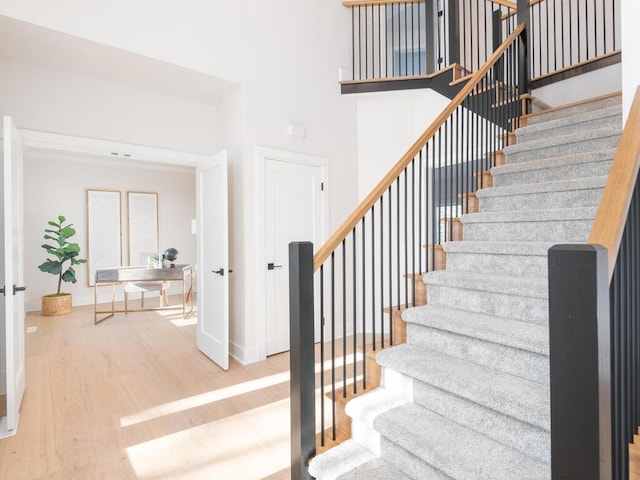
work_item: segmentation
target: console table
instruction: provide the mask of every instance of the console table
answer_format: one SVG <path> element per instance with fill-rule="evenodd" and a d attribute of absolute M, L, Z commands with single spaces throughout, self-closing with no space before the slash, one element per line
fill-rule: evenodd
<path fill-rule="evenodd" d="M 190 264 L 177 265 L 173 268 L 118 267 L 96 270 L 94 290 L 94 325 L 118 313 L 161 310 L 182 308 L 183 319 L 193 311 L 193 270 Z M 168 281 L 182 282 L 182 305 L 133 309 L 115 309 L 115 286 L 127 283 L 167 282 Z M 102 311 L 98 310 L 98 287 L 112 286 L 111 309 Z M 191 307 L 187 311 L 187 304 Z M 98 315 L 105 315 L 101 319 Z"/>

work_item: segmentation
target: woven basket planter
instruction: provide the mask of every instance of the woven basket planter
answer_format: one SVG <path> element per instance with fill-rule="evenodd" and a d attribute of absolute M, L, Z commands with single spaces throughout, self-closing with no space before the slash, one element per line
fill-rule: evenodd
<path fill-rule="evenodd" d="M 71 312 L 72 308 L 72 295 L 68 293 L 57 295 L 57 294 L 42 296 L 42 316 L 51 316 L 67 314 Z"/>

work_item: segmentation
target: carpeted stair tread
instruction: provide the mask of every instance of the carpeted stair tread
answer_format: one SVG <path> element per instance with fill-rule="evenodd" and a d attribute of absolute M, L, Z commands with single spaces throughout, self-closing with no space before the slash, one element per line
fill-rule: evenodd
<path fill-rule="evenodd" d="M 615 92 L 609 95 L 587 102 L 581 102 L 574 104 L 561 105 L 549 111 L 542 110 L 526 116 L 528 125 L 532 125 L 552 121 L 558 118 L 562 118 L 573 115 L 583 113 L 615 106 L 621 107 L 622 103 L 622 96 L 621 92 Z"/>
<path fill-rule="evenodd" d="M 447 242 L 443 244 L 443 248 L 446 253 L 469 253 L 484 254 L 507 255 L 534 256 L 547 256 L 548 249 L 557 243 L 553 242 L 497 241 L 459 241 L 455 242 Z"/>
<path fill-rule="evenodd" d="M 519 162 L 560 156 L 595 150 L 601 150 L 609 148 L 613 148 L 617 146 L 622 130 L 620 125 L 612 126 L 558 136 L 544 138 L 510 146 L 504 148 L 507 163 L 515 162 Z"/>
<path fill-rule="evenodd" d="M 422 347 L 409 344 L 404 344 L 378 353 L 377 361 L 382 367 L 392 369 L 416 380 L 433 386 L 491 409 L 548 431 L 550 422 L 550 402 L 548 386 L 448 356 L 428 351 Z"/>
<path fill-rule="evenodd" d="M 461 335 L 467 336 L 494 343 L 543 355 L 549 355 L 548 334 L 548 327 L 524 322 L 450 308 L 433 305 L 427 305 L 404 310 L 403 319 L 408 323 L 451 332 Z"/>
<path fill-rule="evenodd" d="M 595 129 L 618 124 L 622 127 L 622 110 L 620 105 L 613 106 L 586 112 L 576 113 L 544 122 L 517 129 L 515 132 L 519 144 L 540 138 L 544 136 L 551 136 L 566 135 L 574 132 Z"/>
<path fill-rule="evenodd" d="M 515 196 L 526 195 L 550 192 L 560 192 L 578 190 L 602 189 L 605 185 L 607 180 L 607 176 L 597 176 L 584 178 L 554 181 L 550 182 L 534 183 L 519 185 L 495 187 L 485 189 L 481 189 L 476 192 L 477 198 L 481 199 L 506 196 Z"/>
<path fill-rule="evenodd" d="M 338 477 L 338 480 L 412 480 L 390 465 L 379 458 L 375 458 Z"/>
<path fill-rule="evenodd" d="M 339 445 L 326 451 L 321 455 L 314 457 L 309 464 L 309 473 L 318 480 L 333 480 L 359 466 L 376 458 L 374 454 L 352 440 L 347 440 Z"/>
<path fill-rule="evenodd" d="M 464 224 L 483 223 L 499 223 L 522 222 L 542 222 L 572 220 L 594 220 L 597 211 L 597 207 L 579 207 L 575 208 L 552 209 L 519 211 L 489 212 L 481 212 L 469 214 L 465 214 L 460 217 L 460 221 Z"/>
<path fill-rule="evenodd" d="M 491 275 L 482 273 L 470 272 L 453 272 L 445 270 L 427 272 L 423 277 L 423 281 L 428 285 L 444 286 L 469 290 L 473 290 L 525 297 L 539 298 L 548 299 L 548 283 L 546 279 L 542 278 L 524 278 L 500 275 Z"/>
<path fill-rule="evenodd" d="M 537 277 L 544 278 L 548 277 L 547 258 L 547 251 L 556 242 L 535 242 L 525 241 L 519 242 L 497 241 L 476 241 L 464 240 L 462 241 L 444 243 L 443 248 L 447 255 L 447 270 L 454 271 L 480 272 L 490 274 L 497 274 L 524 277 Z"/>
<path fill-rule="evenodd" d="M 408 404 L 395 408 L 376 418 L 375 427 L 384 437 L 415 456 L 417 462 L 433 466 L 453 479 L 468 480 L 513 480 L 517 479 L 546 480 L 550 479 L 550 464 L 537 461 L 526 455 L 479 434 L 425 408 L 414 404 Z"/>

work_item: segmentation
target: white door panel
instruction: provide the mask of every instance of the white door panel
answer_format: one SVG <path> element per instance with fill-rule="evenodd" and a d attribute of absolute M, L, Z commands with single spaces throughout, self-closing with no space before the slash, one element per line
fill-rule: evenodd
<path fill-rule="evenodd" d="M 6 379 L 6 416 L 0 420 L 0 437 L 14 434 L 17 428 L 20 408 L 25 388 L 25 344 L 24 334 L 25 330 L 24 319 L 25 315 L 24 296 L 20 291 L 24 286 L 23 251 L 23 176 L 22 143 L 18 132 L 10 117 L 4 116 L 3 121 L 3 152 L 1 174 L 1 182 L 3 186 L 2 203 L 2 233 L 0 241 L 0 247 L 3 253 L 0 267 L 5 294 L 0 296 L 2 303 L 2 322 L 4 326 L 4 350 L 5 356 L 3 360 L 4 375 Z"/>
<path fill-rule="evenodd" d="M 198 313 L 197 340 L 198 348 L 222 368 L 226 370 L 229 368 L 229 303 L 228 226 L 228 192 L 227 155 L 225 150 L 215 156 L 209 161 L 198 166 L 196 174 L 197 183 L 198 251 Z"/>
<path fill-rule="evenodd" d="M 289 350 L 289 291 L 288 276 L 289 272 L 288 255 L 289 243 L 293 241 L 311 241 L 317 249 L 322 241 L 323 214 L 322 183 L 323 170 L 321 166 L 277 160 L 267 158 L 265 162 L 265 226 L 266 290 L 266 354 L 271 355 Z"/>

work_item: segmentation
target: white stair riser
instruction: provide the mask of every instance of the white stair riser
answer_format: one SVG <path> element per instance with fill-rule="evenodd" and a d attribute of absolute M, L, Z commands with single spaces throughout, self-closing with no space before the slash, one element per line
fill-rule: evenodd
<path fill-rule="evenodd" d="M 526 150 L 518 149 L 517 146 L 510 150 L 505 150 L 507 164 L 512 163 L 519 163 L 533 160 L 537 160 L 564 156 L 587 152 L 603 150 L 617 147 L 621 135 L 617 134 L 604 137 L 597 137 L 587 140 L 570 143 L 563 143 L 564 137 L 558 137 L 558 143 L 544 147 L 530 150 Z"/>
<path fill-rule="evenodd" d="M 609 114 L 606 116 L 583 122 L 572 119 L 567 119 L 565 124 L 561 126 L 557 126 L 551 129 L 532 131 L 526 127 L 516 131 L 517 141 L 518 144 L 524 143 L 552 136 L 561 136 L 581 132 L 587 130 L 602 128 L 616 124 L 622 126 L 622 117 L 619 112 L 613 115 Z"/>
<path fill-rule="evenodd" d="M 505 445 L 513 448 L 544 462 L 549 462 L 550 456 L 550 435 L 547 431 L 514 418 L 500 413 L 427 384 L 416 380 L 414 388 L 415 394 L 415 403 L 422 405 L 437 413 Z"/>
<path fill-rule="evenodd" d="M 505 196 L 495 196 L 479 198 L 479 211 L 483 212 L 504 211 L 520 211 L 529 210 L 533 208 L 538 209 L 571 208 L 589 206 L 598 206 L 602 195 L 603 188 L 533 193 Z"/>
<path fill-rule="evenodd" d="M 437 305 L 471 312 L 475 312 L 537 324 L 548 324 L 548 299 L 528 297 L 483 291 L 463 289 L 439 285 L 428 285 L 428 304 Z"/>
<path fill-rule="evenodd" d="M 424 346 L 430 350 L 477 364 L 482 365 L 543 384 L 549 384 L 549 360 L 547 356 L 541 355 L 515 348 L 429 327 L 415 324 L 408 324 L 408 340 L 411 344 Z"/>
<path fill-rule="evenodd" d="M 546 168 L 501 174 L 493 172 L 493 183 L 495 187 L 519 185 L 530 183 L 542 183 L 556 180 L 560 178 L 583 178 L 608 175 L 612 160 L 607 160 L 603 161 L 591 162 L 582 164 L 558 166 L 550 168 Z"/>
<path fill-rule="evenodd" d="M 525 221 L 505 223 L 476 222 L 463 224 L 463 240 L 502 241 L 536 241 L 565 242 L 585 242 L 589 235 L 593 220 L 568 220 L 529 222 Z"/>
<path fill-rule="evenodd" d="M 490 274 L 511 275 L 521 277 L 546 277 L 548 274 L 547 256 L 542 256 L 508 255 L 481 253 L 459 252 L 447 253 L 447 270 L 454 271 L 480 272 Z"/>

